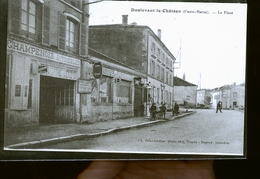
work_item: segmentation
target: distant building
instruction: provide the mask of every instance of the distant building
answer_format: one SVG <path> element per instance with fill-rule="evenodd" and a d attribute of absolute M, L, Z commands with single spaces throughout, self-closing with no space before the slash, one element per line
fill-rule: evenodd
<path fill-rule="evenodd" d="M 196 105 L 197 107 L 206 108 L 211 108 L 211 102 L 212 98 L 211 91 L 213 90 L 207 89 L 201 89 L 197 90 L 197 105 Z"/>
<path fill-rule="evenodd" d="M 168 108 L 171 108 L 173 92 L 173 78 L 174 74 L 173 63 L 175 62 L 175 58 L 173 55 L 161 40 L 161 30 L 159 29 L 157 35 L 147 26 L 136 25 L 136 23 L 128 24 L 126 15 L 123 15 L 122 24 L 106 25 L 97 25 L 89 27 L 89 47 L 105 55 L 110 57 L 146 74 L 145 77 L 136 76 L 135 78 L 142 82 L 141 85 L 135 85 L 135 97 L 134 108 L 136 112 L 143 103 L 147 110 L 151 104 L 152 103 L 156 103 L 156 105 L 161 105 L 161 103 L 165 103 Z M 149 109 L 146 114 L 149 115 Z"/>
<path fill-rule="evenodd" d="M 219 100 L 222 104 L 222 108 L 225 109 L 227 109 L 244 108 L 245 102 L 245 86 L 244 84 L 236 85 L 236 83 L 231 84 L 233 85 L 227 85 L 216 88 L 212 90 L 211 95 L 213 96 L 212 101 L 213 108 L 216 108 L 216 106 Z"/>
<path fill-rule="evenodd" d="M 195 107 L 197 102 L 197 85 L 191 83 L 180 78 L 176 77 L 174 77 L 174 97 L 173 101 L 179 103 L 177 104 L 191 107 Z"/>

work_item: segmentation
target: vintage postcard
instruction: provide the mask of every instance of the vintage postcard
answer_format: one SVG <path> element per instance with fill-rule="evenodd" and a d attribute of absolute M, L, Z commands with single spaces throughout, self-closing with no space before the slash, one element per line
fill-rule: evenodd
<path fill-rule="evenodd" d="M 246 83 L 245 79 L 246 59 L 247 3 L 216 3 L 105 1 L 73 0 L 8 0 L 8 20 L 6 48 L 5 106 L 4 125 L 4 141 L 3 152 L 8 154 L 8 159 L 34 159 L 33 155 L 41 154 L 41 159 L 50 158 L 49 153 L 54 152 L 57 157 L 60 153 L 81 154 L 79 158 L 92 159 L 106 158 L 110 159 L 114 158 L 112 154 L 120 154 L 121 158 L 150 158 L 164 156 L 168 158 L 245 158 L 246 150 L 246 106 L 245 95 Z"/>

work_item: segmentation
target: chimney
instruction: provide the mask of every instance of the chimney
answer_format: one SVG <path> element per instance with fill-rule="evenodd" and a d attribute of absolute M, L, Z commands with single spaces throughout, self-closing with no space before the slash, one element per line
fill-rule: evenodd
<path fill-rule="evenodd" d="M 158 29 L 158 37 L 161 41 L 161 29 Z"/>
<path fill-rule="evenodd" d="M 128 23 L 128 15 L 122 15 L 122 23 L 123 25 L 127 25 Z"/>

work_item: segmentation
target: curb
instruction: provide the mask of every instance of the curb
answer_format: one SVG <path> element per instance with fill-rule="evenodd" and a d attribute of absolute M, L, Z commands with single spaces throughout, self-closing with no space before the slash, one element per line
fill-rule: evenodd
<path fill-rule="evenodd" d="M 39 140 L 30 142 L 27 142 L 15 144 L 4 147 L 6 149 L 17 149 L 22 148 L 26 146 L 27 147 L 31 146 L 32 147 L 36 147 L 36 146 L 52 144 L 56 143 L 69 141 L 73 139 L 74 140 L 79 140 L 85 138 L 90 138 L 104 135 L 114 133 L 112 132 L 117 132 L 134 128 L 147 126 L 147 125 L 161 122 L 165 122 L 170 121 L 184 117 L 195 113 L 197 111 L 191 111 L 193 112 L 183 114 L 178 116 L 172 117 L 171 119 L 161 120 L 151 121 L 133 125 L 120 127 L 118 128 L 110 129 L 106 131 L 96 133 L 88 134 L 77 134 L 68 136 L 52 138 L 50 139 Z"/>

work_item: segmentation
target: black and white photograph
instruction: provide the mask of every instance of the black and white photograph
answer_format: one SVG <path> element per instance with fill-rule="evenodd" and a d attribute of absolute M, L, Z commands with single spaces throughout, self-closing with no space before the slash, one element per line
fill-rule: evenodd
<path fill-rule="evenodd" d="M 247 3 L 154 2 L 142 1 L 58 0 L 8 0 L 8 14 L 6 48 L 5 98 L 4 121 L 4 151 L 19 152 L 57 152 L 86 153 L 85 158 L 94 153 L 108 154 L 108 159 L 110 153 L 129 154 L 155 155 L 186 156 L 201 156 L 245 158 L 246 146 L 246 66 Z"/>

